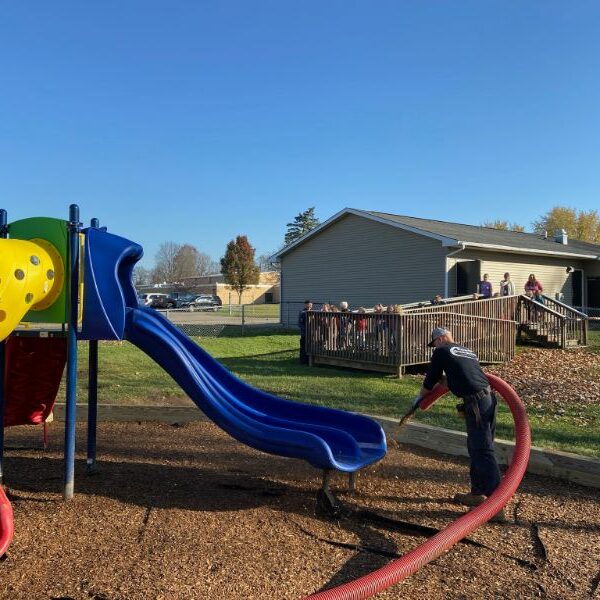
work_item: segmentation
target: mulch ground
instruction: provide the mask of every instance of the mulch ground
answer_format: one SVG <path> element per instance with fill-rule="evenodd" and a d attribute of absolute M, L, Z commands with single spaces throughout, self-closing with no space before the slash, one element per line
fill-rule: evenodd
<path fill-rule="evenodd" d="M 357 518 L 328 519 L 315 513 L 315 493 L 320 484 L 320 474 L 303 462 L 264 455 L 238 443 L 207 422 L 176 426 L 152 423 L 103 423 L 99 428 L 100 473 L 86 477 L 83 456 L 78 457 L 75 500 L 65 503 L 61 499 L 62 477 L 61 427 L 54 425 L 49 451 L 39 451 L 40 429 L 28 428 L 7 429 L 6 479 L 14 510 L 16 534 L 5 560 L 0 563 L 0 597 L 13 600 L 228 599 L 299 598 L 311 592 L 340 584 L 387 564 L 394 554 L 402 554 L 422 543 L 423 537 Z M 470 537 L 489 548 L 460 544 L 403 582 L 376 597 L 383 599 L 414 598 L 474 599 L 503 598 L 600 599 L 600 507 L 598 490 L 529 475 L 508 508 L 509 525 L 485 524 Z M 467 466 L 464 460 L 407 447 L 391 448 L 385 460 L 361 473 L 355 497 L 343 493 L 346 481 L 340 474 L 332 483 L 345 505 L 368 509 L 386 517 L 438 528 L 446 526 L 464 510 L 448 501 L 455 492 L 467 489 Z M 86 447 L 81 430 L 78 448 Z"/>

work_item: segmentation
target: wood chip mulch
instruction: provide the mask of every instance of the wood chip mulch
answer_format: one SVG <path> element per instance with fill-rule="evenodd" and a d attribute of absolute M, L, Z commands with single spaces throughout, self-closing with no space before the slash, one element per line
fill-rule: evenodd
<path fill-rule="evenodd" d="M 5 560 L 0 563 L 0 598 L 15 600 L 83 600 L 292 599 L 354 579 L 384 565 L 423 542 L 424 537 L 388 526 L 385 519 L 376 522 L 350 517 L 332 521 L 315 512 L 315 494 L 320 484 L 320 473 L 300 461 L 265 455 L 243 446 L 207 422 L 180 426 L 152 423 L 102 423 L 99 428 L 99 473 L 86 477 L 84 455 L 78 455 L 75 500 L 62 502 L 62 429 L 54 425 L 49 450 L 40 451 L 40 430 L 26 427 L 7 429 L 5 471 L 7 486 L 14 509 L 16 534 Z M 508 525 L 486 524 L 470 537 L 484 546 L 460 544 L 403 582 L 376 596 L 381 599 L 416 598 L 477 599 L 499 598 L 600 599 L 600 507 L 598 490 L 529 475 L 508 507 Z M 387 459 L 359 474 L 357 495 L 345 494 L 346 479 L 338 474 L 332 486 L 346 506 L 419 525 L 442 528 L 465 510 L 449 502 L 454 493 L 467 489 L 467 465 L 464 460 L 403 446 L 390 448 Z M 85 448 L 84 430 L 81 426 L 77 447 Z"/>

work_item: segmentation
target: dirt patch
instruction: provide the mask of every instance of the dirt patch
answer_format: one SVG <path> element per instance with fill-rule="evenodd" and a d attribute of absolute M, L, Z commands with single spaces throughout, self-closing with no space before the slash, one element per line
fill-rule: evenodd
<path fill-rule="evenodd" d="M 54 426 L 49 451 L 41 452 L 39 428 L 15 428 L 7 431 L 7 452 L 5 473 L 15 515 L 16 536 L 0 569 L 3 584 L 0 597 L 8 599 L 140 600 L 297 598 L 348 581 L 386 564 L 425 540 L 418 528 L 410 532 L 390 525 L 389 518 L 441 529 L 463 512 L 449 501 L 454 493 L 467 488 L 467 468 L 464 460 L 406 447 L 391 448 L 385 460 L 359 475 L 357 496 L 345 494 L 346 479 L 339 474 L 332 483 L 342 501 L 358 511 L 375 511 L 385 518 L 378 521 L 347 517 L 333 522 L 315 513 L 315 495 L 321 475 L 304 462 L 265 455 L 239 444 L 209 423 L 191 423 L 180 427 L 151 423 L 103 423 L 99 428 L 100 473 L 86 477 L 83 456 L 78 456 L 75 500 L 62 502 L 62 431 Z M 509 507 L 509 525 L 487 525 L 472 534 L 471 539 L 488 547 L 461 544 L 402 583 L 376 596 L 383 599 L 410 598 L 589 598 L 599 596 L 600 510 L 597 491 L 529 475 Z M 86 447 L 82 430 L 78 440 L 79 448 Z"/>

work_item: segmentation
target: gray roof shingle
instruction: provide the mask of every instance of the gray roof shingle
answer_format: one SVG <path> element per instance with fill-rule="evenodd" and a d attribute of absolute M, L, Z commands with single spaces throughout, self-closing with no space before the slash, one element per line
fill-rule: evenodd
<path fill-rule="evenodd" d="M 499 246 L 521 250 L 538 251 L 579 255 L 586 255 L 593 259 L 600 259 L 600 245 L 569 239 L 568 244 L 564 245 L 554 241 L 554 232 L 548 232 L 547 240 L 538 234 L 507 231 L 486 227 L 456 223 L 371 211 L 358 210 L 360 212 L 423 231 L 423 232 L 446 237 L 461 242 Z"/>

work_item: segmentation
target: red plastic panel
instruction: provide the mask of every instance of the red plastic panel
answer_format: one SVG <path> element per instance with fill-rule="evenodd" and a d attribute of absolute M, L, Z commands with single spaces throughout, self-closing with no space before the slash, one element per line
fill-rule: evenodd
<path fill-rule="evenodd" d="M 66 362 L 67 348 L 66 338 L 14 337 L 7 339 L 6 350 L 5 383 L 5 427 L 26 424 L 42 424 L 52 411 Z"/>

